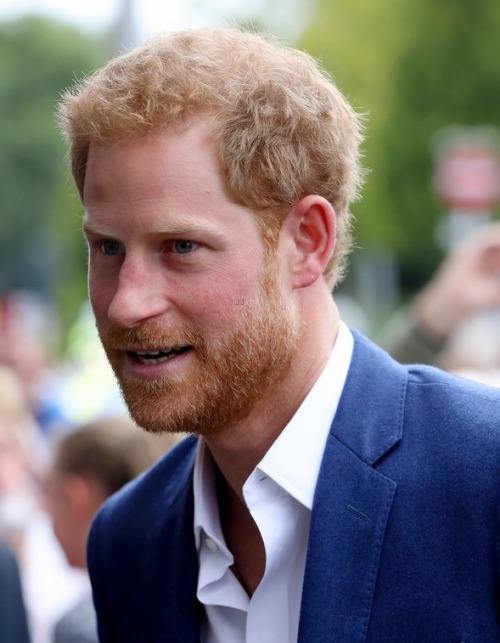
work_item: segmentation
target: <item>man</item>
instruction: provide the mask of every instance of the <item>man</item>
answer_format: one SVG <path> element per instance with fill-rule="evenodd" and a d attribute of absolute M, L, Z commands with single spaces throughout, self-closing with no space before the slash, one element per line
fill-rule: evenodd
<path fill-rule="evenodd" d="M 47 499 L 55 533 L 70 565 L 83 570 L 87 569 L 86 560 L 86 543 L 92 519 L 95 513 L 106 499 L 154 463 L 157 459 L 161 449 L 165 452 L 172 440 L 171 436 L 162 437 L 138 432 L 134 424 L 129 418 L 118 415 L 96 420 L 61 436 L 54 445 L 54 455 L 47 480 Z M 53 639 L 54 643 L 92 643 L 98 641 L 95 613 L 89 591 L 60 618 L 55 626 Z"/>
<path fill-rule="evenodd" d="M 498 490 L 500 474 L 499 394 L 429 369 L 403 367 L 341 322 L 330 291 L 341 276 L 349 246 L 349 208 L 363 176 L 359 168 L 360 119 L 318 65 L 304 54 L 232 27 L 171 33 L 113 61 L 64 97 L 59 114 L 69 141 L 72 171 L 84 205 L 84 230 L 89 248 L 89 290 L 99 334 L 136 423 L 153 432 L 193 432 L 152 470 L 108 501 L 93 524 L 89 545 L 89 565 L 102 642 L 311 642 L 500 641 L 499 601 Z"/>

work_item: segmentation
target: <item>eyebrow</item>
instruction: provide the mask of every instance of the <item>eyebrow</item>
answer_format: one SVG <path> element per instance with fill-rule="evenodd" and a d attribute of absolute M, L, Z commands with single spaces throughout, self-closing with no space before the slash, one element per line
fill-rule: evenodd
<path fill-rule="evenodd" d="M 188 220 L 176 222 L 174 225 L 165 225 L 154 229 L 149 236 L 160 236 L 164 235 L 173 236 L 188 236 L 192 235 L 196 236 L 200 234 L 208 235 L 219 238 L 221 237 L 221 231 L 209 224 L 203 223 L 194 223 Z M 85 235 L 89 234 L 113 237 L 117 236 L 115 232 L 104 227 L 94 226 L 93 224 L 84 222 L 82 226 L 82 231 Z"/>
<path fill-rule="evenodd" d="M 208 223 L 201 222 L 193 224 L 193 222 L 187 220 L 185 221 L 180 221 L 172 225 L 168 225 L 157 228 L 154 232 L 154 234 L 181 235 L 196 235 L 201 233 L 216 236 L 220 236 L 220 230 L 218 230 L 213 226 Z"/>

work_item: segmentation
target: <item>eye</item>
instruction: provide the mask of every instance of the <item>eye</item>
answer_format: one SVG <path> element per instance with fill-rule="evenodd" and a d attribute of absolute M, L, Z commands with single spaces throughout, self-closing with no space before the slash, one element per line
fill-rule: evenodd
<path fill-rule="evenodd" d="M 111 240 L 103 240 L 100 246 L 102 253 L 108 256 L 113 256 L 119 254 L 120 250 L 120 245 L 117 241 Z"/>
<path fill-rule="evenodd" d="M 180 254 L 186 254 L 191 252 L 196 249 L 197 245 L 196 243 L 188 240 L 179 239 L 172 242 L 172 248 L 175 253 Z"/>

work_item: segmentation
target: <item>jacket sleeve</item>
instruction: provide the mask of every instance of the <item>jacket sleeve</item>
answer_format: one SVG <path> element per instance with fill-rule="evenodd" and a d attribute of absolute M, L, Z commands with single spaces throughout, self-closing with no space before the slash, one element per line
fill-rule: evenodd
<path fill-rule="evenodd" d="M 3 643 L 29 643 L 30 639 L 26 612 L 21 583 L 19 569 L 16 557 L 7 547 L 0 543 L 0 596 L 2 597 L 0 601 L 0 640 Z"/>
<path fill-rule="evenodd" d="M 495 537 L 496 555 L 496 604 L 499 622 L 500 620 L 500 461 L 499 463 L 499 480 L 497 494 L 497 508 Z"/>
<path fill-rule="evenodd" d="M 103 524 L 105 521 L 105 510 L 101 509 L 97 514 L 92 524 L 89 536 L 87 548 L 87 554 L 88 568 L 91 581 L 94 606 L 96 611 L 98 635 L 100 643 L 118 643 L 113 634 L 110 621 L 105 616 L 110 613 L 107 604 L 106 597 L 109 586 L 106 581 L 106 575 L 103 554 L 106 549 L 106 543 L 103 542 L 104 534 Z"/>

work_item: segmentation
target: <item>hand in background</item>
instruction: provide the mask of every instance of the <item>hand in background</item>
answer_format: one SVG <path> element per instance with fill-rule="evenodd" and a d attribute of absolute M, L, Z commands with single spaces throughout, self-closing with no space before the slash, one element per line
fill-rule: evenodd
<path fill-rule="evenodd" d="M 493 223 L 484 226 L 471 235 L 446 257 L 436 273 L 415 299 L 414 312 L 418 327 L 427 335 L 439 341 L 445 340 L 464 319 L 474 313 L 492 307 L 500 306 L 500 223 Z"/>

